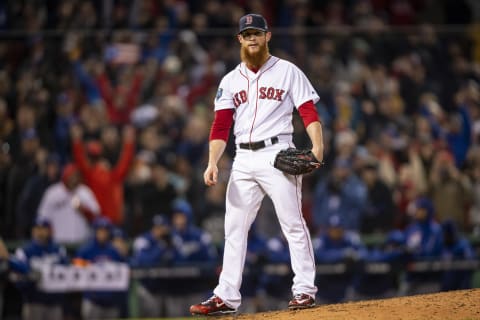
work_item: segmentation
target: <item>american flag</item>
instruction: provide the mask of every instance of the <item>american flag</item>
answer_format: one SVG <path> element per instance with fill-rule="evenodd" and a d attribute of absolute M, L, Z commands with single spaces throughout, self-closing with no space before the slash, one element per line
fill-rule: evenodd
<path fill-rule="evenodd" d="M 118 43 L 110 46 L 106 48 L 105 56 L 106 60 L 112 63 L 117 64 L 132 64 L 138 62 L 140 58 L 140 48 L 137 44 L 125 43 Z"/>

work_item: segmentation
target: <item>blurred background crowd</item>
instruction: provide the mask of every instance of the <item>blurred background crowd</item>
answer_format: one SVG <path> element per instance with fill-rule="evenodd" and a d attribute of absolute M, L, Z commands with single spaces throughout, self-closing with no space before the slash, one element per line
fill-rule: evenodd
<path fill-rule="evenodd" d="M 272 1 L 244 0 L 101 0 L 5 0 L 0 5 L 0 234 L 8 246 L 0 252 L 9 269 L 26 275 L 44 254 L 49 263 L 78 264 L 107 260 L 128 262 L 135 268 L 207 263 L 214 271 L 221 261 L 225 188 L 236 147 L 232 137 L 219 166 L 219 184 L 206 189 L 202 176 L 207 160 L 209 130 L 213 115 L 213 101 L 220 78 L 240 62 L 235 36 L 239 18 L 249 11 L 263 14 L 274 33 L 270 48 L 272 54 L 294 62 L 304 71 L 322 98 L 317 106 L 323 124 L 326 149 L 324 167 L 303 179 L 304 214 L 313 236 L 318 263 L 346 263 L 347 270 L 356 270 L 360 262 L 396 262 L 405 269 L 407 261 L 442 259 L 474 259 L 478 256 L 480 227 L 480 3 L 473 0 L 294 0 Z M 472 287 L 472 271 L 398 275 L 398 268 L 391 268 L 390 280 L 367 278 L 363 272 L 343 272 L 318 277 L 319 298 L 328 303 L 376 295 L 381 296 Z M 288 250 L 279 230 L 270 201 L 265 199 L 252 234 L 244 291 L 250 311 L 279 307 L 289 292 L 290 280 L 278 281 L 279 273 L 251 277 L 249 271 L 270 263 L 288 263 Z M 140 282 L 136 291 L 146 316 L 181 315 L 186 312 L 180 302 L 190 303 L 184 291 L 176 297 L 165 294 L 175 290 L 155 282 Z M 126 316 L 125 295 L 86 293 L 81 307 L 85 318 Z M 52 300 L 26 285 L 6 286 L 10 293 L 19 292 L 30 309 L 22 310 L 27 320 L 33 306 Z M 294 115 L 295 141 L 298 147 L 308 147 L 308 140 L 298 116 Z M 79 317 L 73 305 L 62 309 L 71 318 Z M 15 318 L 15 309 L 3 313 Z M 368 244 L 368 236 L 380 236 Z"/>

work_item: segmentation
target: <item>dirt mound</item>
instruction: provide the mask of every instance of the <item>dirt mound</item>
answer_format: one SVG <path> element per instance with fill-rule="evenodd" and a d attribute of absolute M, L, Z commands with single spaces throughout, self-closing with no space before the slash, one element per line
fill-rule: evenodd
<path fill-rule="evenodd" d="M 369 319 L 378 320 L 382 319 L 395 320 L 403 319 L 414 320 L 422 320 L 426 319 L 431 320 L 439 319 L 444 320 L 480 320 L 480 289 L 472 289 L 432 294 L 412 296 L 379 300 L 374 300 L 319 306 L 311 309 L 296 311 L 281 311 L 262 313 L 250 315 L 239 315 L 236 317 L 226 317 L 221 319 L 236 319 L 248 320 L 252 319 L 273 320 L 281 320 L 285 319 L 294 320 L 360 320 Z"/>

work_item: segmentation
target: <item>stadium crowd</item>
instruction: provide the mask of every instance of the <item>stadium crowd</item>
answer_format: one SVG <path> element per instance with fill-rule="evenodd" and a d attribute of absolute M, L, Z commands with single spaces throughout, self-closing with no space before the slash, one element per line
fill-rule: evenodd
<path fill-rule="evenodd" d="M 329 303 L 355 299 L 471 287 L 471 271 L 405 272 L 407 263 L 417 261 L 475 259 L 477 255 L 464 234 L 480 238 L 480 35 L 478 2 L 465 0 L 419 1 L 402 0 L 258 1 L 253 0 L 165 1 L 144 0 L 122 1 L 39 0 L 35 1 L 3 1 L 0 6 L 0 234 L 3 239 L 20 243 L 15 253 L 0 247 L 1 267 L 26 276 L 41 263 L 83 265 L 107 260 L 127 263 L 133 268 L 164 266 L 206 265 L 217 270 L 223 233 L 224 198 L 229 169 L 236 149 L 232 138 L 220 165 L 219 184 L 206 188 L 203 183 L 213 102 L 219 79 L 239 62 L 238 48 L 230 45 L 240 17 L 247 12 L 258 12 L 267 18 L 276 36 L 270 51 L 301 66 L 322 98 L 317 106 L 324 128 L 326 150 L 324 167 L 304 177 L 304 213 L 313 236 L 317 263 L 343 266 L 343 272 L 318 274 L 319 302 Z M 264 266 L 288 264 L 288 247 L 272 218 L 273 209 L 267 198 L 250 236 L 244 292 L 246 311 L 280 308 L 289 294 L 289 275 L 279 271 L 259 272 Z M 180 316 L 186 313 L 188 303 L 207 295 L 203 286 L 179 281 L 174 287 L 148 278 L 138 281 L 139 310 L 146 316 Z M 38 290 L 28 281 L 16 281 L 16 288 L 24 297 L 24 319 L 41 319 L 45 311 L 49 318 L 78 318 L 73 306 Z M 85 319 L 126 316 L 127 292 L 93 292 L 84 292 L 81 309 Z M 299 117 L 294 118 L 296 145 L 308 148 Z M 386 263 L 392 268 L 381 274 L 362 272 L 369 263 Z M 362 235 L 383 234 L 381 243 L 370 246 L 362 242 Z M 191 289 L 190 297 L 181 288 Z"/>

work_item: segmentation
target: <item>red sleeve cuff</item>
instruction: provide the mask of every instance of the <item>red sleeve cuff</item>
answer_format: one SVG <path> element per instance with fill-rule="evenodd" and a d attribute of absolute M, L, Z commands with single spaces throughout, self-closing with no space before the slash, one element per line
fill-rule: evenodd
<path fill-rule="evenodd" d="M 299 105 L 298 111 L 303 121 L 305 128 L 307 128 L 309 124 L 316 121 L 320 121 L 319 118 L 315 105 L 314 105 L 312 100 L 309 100 L 301 105 L 300 107 Z"/>
<path fill-rule="evenodd" d="M 215 117 L 212 124 L 210 134 L 209 140 L 213 140 L 220 139 L 226 141 L 227 143 L 228 139 L 233 120 L 234 109 L 222 109 L 224 110 L 219 110 L 215 112 Z"/>

